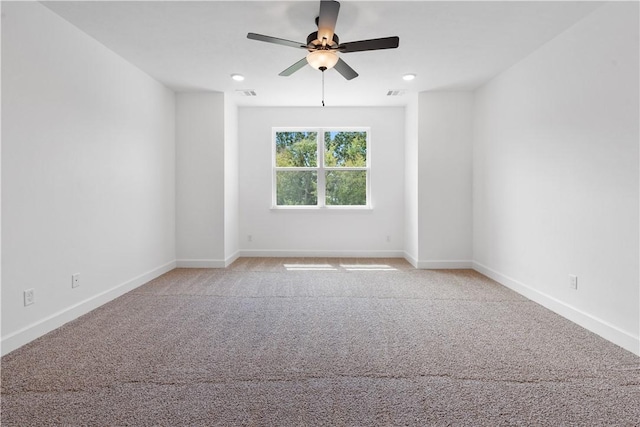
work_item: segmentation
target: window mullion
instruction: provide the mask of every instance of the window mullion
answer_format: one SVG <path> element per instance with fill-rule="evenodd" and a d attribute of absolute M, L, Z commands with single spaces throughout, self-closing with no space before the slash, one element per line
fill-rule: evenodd
<path fill-rule="evenodd" d="M 318 170 L 317 174 L 318 196 L 318 207 L 326 207 L 326 187 L 324 165 L 324 129 L 319 129 L 317 133 L 318 137 L 317 145 L 318 155 Z"/>

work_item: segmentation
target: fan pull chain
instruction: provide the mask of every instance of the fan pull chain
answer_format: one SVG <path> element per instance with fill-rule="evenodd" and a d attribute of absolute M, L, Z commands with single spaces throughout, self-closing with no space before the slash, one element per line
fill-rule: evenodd
<path fill-rule="evenodd" d="M 325 106 L 324 95 L 325 91 L 324 86 L 324 70 L 322 70 L 322 104 L 323 108 Z"/>

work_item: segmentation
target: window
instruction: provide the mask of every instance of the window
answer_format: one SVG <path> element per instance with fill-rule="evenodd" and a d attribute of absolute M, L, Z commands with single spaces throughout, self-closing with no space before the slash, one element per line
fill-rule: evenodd
<path fill-rule="evenodd" d="M 351 128 L 347 129 L 274 129 L 273 170 L 273 206 L 278 207 L 369 207 L 369 179 L 370 171 L 369 148 L 369 129 Z"/>

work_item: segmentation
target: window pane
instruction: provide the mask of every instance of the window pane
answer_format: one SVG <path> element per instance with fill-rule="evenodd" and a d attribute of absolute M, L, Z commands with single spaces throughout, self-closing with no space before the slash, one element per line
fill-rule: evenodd
<path fill-rule="evenodd" d="M 276 167 L 317 167 L 317 132 L 276 132 Z"/>
<path fill-rule="evenodd" d="M 281 206 L 286 205 L 317 205 L 317 171 L 276 171 L 276 183 L 277 187 L 276 192 L 277 205 Z"/>
<path fill-rule="evenodd" d="M 328 131 L 324 133 L 325 156 L 324 165 L 330 167 L 366 167 L 367 153 L 367 132 L 344 132 Z"/>
<path fill-rule="evenodd" d="M 326 171 L 326 205 L 366 205 L 366 183 L 367 171 Z"/>

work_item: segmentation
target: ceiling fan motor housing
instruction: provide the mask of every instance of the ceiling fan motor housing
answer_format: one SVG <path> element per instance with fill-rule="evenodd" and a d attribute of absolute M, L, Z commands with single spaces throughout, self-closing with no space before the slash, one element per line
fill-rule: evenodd
<path fill-rule="evenodd" d="M 322 47 L 322 40 L 318 40 L 318 33 L 317 31 L 310 34 L 307 38 L 307 45 L 308 49 L 313 50 L 317 49 Z M 327 40 L 327 48 L 337 48 L 339 45 L 339 40 L 338 36 L 334 32 L 332 41 L 330 44 Z"/>

